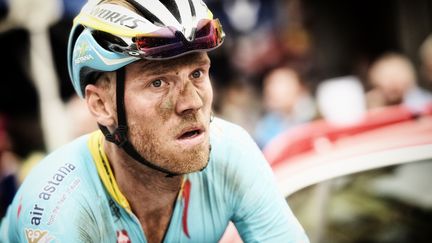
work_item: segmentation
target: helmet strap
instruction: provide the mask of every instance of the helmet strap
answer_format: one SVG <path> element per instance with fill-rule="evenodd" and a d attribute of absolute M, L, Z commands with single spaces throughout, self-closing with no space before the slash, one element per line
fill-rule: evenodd
<path fill-rule="evenodd" d="M 128 129 L 125 108 L 125 102 L 124 98 L 125 88 L 125 66 L 116 71 L 116 102 L 117 110 L 118 126 L 112 134 L 107 127 L 102 125 L 98 124 L 100 129 L 104 135 L 107 141 L 111 142 L 115 144 L 120 148 L 121 148 L 132 158 L 142 164 L 150 168 L 167 174 L 166 177 L 172 177 L 178 175 L 177 173 L 173 173 L 150 162 L 141 156 L 138 152 L 130 142 L 127 137 Z"/>

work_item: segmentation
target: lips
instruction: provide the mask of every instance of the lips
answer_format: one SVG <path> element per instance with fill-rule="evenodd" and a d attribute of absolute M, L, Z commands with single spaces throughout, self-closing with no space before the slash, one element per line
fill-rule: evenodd
<path fill-rule="evenodd" d="M 192 139 L 199 136 L 204 132 L 204 128 L 201 126 L 191 126 L 182 130 L 178 136 L 177 135 L 177 139 L 182 140 Z"/>

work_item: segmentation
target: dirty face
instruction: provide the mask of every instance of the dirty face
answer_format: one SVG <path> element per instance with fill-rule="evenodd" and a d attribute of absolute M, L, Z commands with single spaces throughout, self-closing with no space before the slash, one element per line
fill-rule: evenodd
<path fill-rule="evenodd" d="M 137 62 L 127 66 L 126 70 L 125 101 L 126 112 L 129 129 L 129 138 L 139 153 L 145 158 L 155 164 L 174 173 L 183 174 L 201 170 L 207 165 L 209 157 L 209 127 L 213 95 L 209 75 L 210 61 L 206 53 L 194 53 L 176 59 L 161 61 L 145 61 Z"/>

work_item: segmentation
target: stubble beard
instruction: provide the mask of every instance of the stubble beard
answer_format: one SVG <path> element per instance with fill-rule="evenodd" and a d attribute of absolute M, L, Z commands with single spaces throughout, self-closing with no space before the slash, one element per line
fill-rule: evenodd
<path fill-rule="evenodd" d="M 169 141 L 168 142 L 165 136 L 156 134 L 155 131 L 158 128 L 149 129 L 145 129 L 135 124 L 130 124 L 129 134 L 129 138 L 137 151 L 140 155 L 151 163 L 176 174 L 185 174 L 203 170 L 207 165 L 209 161 L 210 151 L 210 143 L 208 137 L 205 142 L 189 149 L 183 149 Z M 176 134 L 177 129 L 171 128 L 166 134 Z"/>

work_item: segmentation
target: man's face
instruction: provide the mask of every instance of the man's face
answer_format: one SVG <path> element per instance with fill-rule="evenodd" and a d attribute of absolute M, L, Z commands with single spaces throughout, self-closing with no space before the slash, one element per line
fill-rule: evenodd
<path fill-rule="evenodd" d="M 209 77 L 210 61 L 206 53 L 194 53 L 179 58 L 163 61 L 145 61 L 137 62 L 127 66 L 126 71 L 125 100 L 126 113 L 129 127 L 129 138 L 139 153 L 146 159 L 153 163 L 174 173 L 188 173 L 201 170 L 207 165 L 209 156 L 209 127 L 213 94 Z"/>
<path fill-rule="evenodd" d="M 410 64 L 406 61 L 402 59 L 398 58 L 393 58 L 391 59 L 383 60 L 375 65 L 374 66 L 371 71 L 370 76 L 372 84 L 380 90 L 384 97 L 388 105 L 392 105 L 397 104 L 403 102 L 404 97 L 409 89 L 415 84 L 416 80 L 415 74 L 413 69 Z"/>

